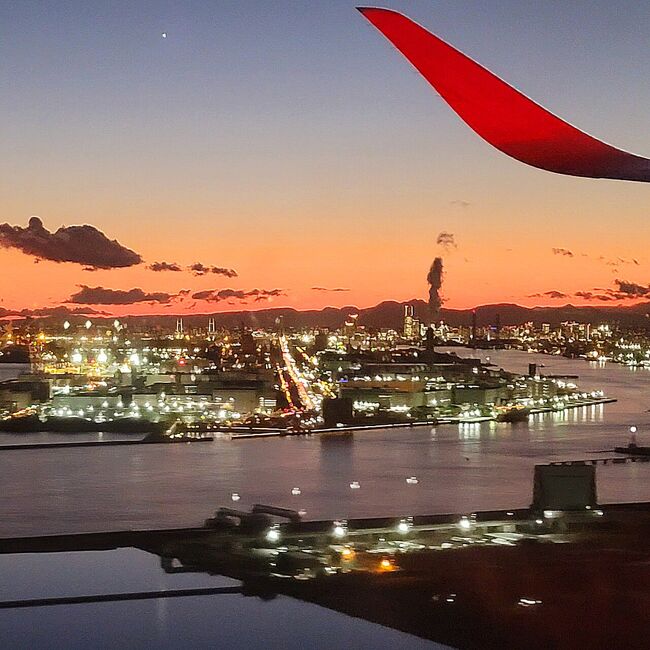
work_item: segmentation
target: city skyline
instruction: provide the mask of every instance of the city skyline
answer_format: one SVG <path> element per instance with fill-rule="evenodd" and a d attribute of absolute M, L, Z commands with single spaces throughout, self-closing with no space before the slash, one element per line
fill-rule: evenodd
<path fill-rule="evenodd" d="M 67 305 L 71 309 L 89 307 L 114 314 L 212 312 L 287 306 L 305 310 L 347 305 L 366 307 L 391 299 L 403 301 L 427 296 L 426 272 L 435 256 L 444 258 L 443 306 L 460 309 L 497 301 L 523 304 L 627 304 L 648 296 L 646 187 L 632 183 L 561 178 L 520 166 L 473 137 L 431 90 L 355 11 L 355 2 L 342 1 L 305 6 L 292 3 L 191 3 L 191 11 L 176 12 L 171 2 L 151 5 L 61 3 L 55 10 L 34 2 L 0 9 L 4 85 L 10 89 L 0 104 L 8 137 L 2 164 L 2 240 L 13 248 L 0 249 L 2 308 L 7 311 Z M 650 70 L 641 48 L 650 23 L 650 10 L 629 2 L 627 12 L 601 2 L 542 8 L 532 3 L 496 2 L 487 7 L 428 1 L 385 3 L 407 14 L 571 122 L 635 152 L 650 151 L 645 112 L 649 91 L 641 82 Z M 116 255 L 97 260 L 79 255 L 87 242 Z M 62 226 L 92 225 L 96 232 L 59 231 Z M 61 256 L 71 238 L 80 244 Z"/>

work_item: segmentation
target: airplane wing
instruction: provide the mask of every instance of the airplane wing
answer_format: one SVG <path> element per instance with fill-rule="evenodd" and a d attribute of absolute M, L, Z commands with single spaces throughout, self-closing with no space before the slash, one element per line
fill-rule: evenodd
<path fill-rule="evenodd" d="M 359 11 L 406 57 L 452 108 L 477 134 L 502 152 L 524 163 L 548 171 L 575 176 L 650 182 L 650 160 L 618 149 L 597 139 L 574 127 L 540 106 L 471 59 L 399 12 L 381 8 L 359 7 Z"/>

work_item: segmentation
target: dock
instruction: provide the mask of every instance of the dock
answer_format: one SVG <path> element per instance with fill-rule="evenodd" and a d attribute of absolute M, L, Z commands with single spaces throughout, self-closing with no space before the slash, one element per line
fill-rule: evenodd
<path fill-rule="evenodd" d="M 643 463 L 650 462 L 650 456 L 646 455 L 623 455 L 620 456 L 574 460 L 552 461 L 548 464 L 555 466 L 559 466 L 600 465 L 613 465 L 633 463 Z M 611 450 L 619 453 L 623 453 L 616 450 Z"/>
<path fill-rule="evenodd" d="M 237 426 L 219 428 L 219 432 L 229 434 L 232 440 L 263 438 L 270 438 L 286 436 L 342 434 L 366 431 L 410 428 L 433 427 L 444 425 L 473 424 L 496 421 L 496 416 L 481 416 L 463 417 L 454 416 L 428 420 L 409 421 L 394 423 L 372 424 L 355 424 L 332 427 L 315 428 L 295 431 L 277 428 L 264 428 Z M 562 411 L 617 402 L 616 398 L 600 398 L 586 400 L 565 404 L 562 408 L 544 407 L 534 407 L 530 409 L 530 415 L 562 412 Z"/>

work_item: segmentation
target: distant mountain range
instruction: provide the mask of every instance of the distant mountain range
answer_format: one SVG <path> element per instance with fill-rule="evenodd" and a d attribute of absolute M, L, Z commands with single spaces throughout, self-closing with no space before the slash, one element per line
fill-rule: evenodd
<path fill-rule="evenodd" d="M 182 316 L 186 328 L 206 326 L 208 318 L 214 318 L 217 327 L 234 328 L 243 325 L 250 327 L 272 328 L 278 319 L 282 319 L 284 326 L 292 328 L 315 327 L 339 328 L 354 314 L 358 314 L 358 324 L 373 328 L 402 328 L 404 305 L 412 305 L 416 316 L 425 321 L 429 318 L 427 302 L 420 300 L 412 300 L 407 302 L 385 301 L 375 306 L 361 309 L 351 306 L 339 308 L 329 307 L 319 310 L 298 310 L 291 308 L 272 308 L 255 311 L 220 312 L 211 314 L 187 315 Z M 579 306 L 567 305 L 555 307 L 526 307 L 509 303 L 490 304 L 476 307 L 478 327 L 495 324 L 498 316 L 502 325 L 514 325 L 531 321 L 536 324 L 550 323 L 553 327 L 565 321 L 587 322 L 593 324 L 607 322 L 629 327 L 650 327 L 650 301 L 628 306 Z M 151 316 L 130 316 L 119 318 L 124 322 L 147 326 L 161 325 L 167 329 L 174 326 L 177 315 L 166 314 Z M 449 309 L 443 308 L 438 318 L 452 326 L 471 325 L 472 309 Z M 68 317 L 72 321 L 85 320 L 85 317 Z M 92 320 L 99 321 L 103 317 L 91 316 Z"/>

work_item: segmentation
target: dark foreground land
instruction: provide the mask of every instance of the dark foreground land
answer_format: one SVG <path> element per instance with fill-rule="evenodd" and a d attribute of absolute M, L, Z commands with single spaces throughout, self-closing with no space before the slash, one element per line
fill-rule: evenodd
<path fill-rule="evenodd" d="M 412 553 L 399 558 L 400 571 L 383 576 L 366 575 L 339 577 L 322 585 L 290 583 L 283 588 L 283 593 L 415 635 L 461 648 L 639 648 L 649 647 L 650 623 L 647 616 L 650 605 L 650 548 L 631 550 L 638 540 L 635 536 L 626 541 L 609 537 L 568 544 L 534 544 L 511 548 L 498 547 L 468 548 L 450 554 Z"/>
<path fill-rule="evenodd" d="M 525 511 L 480 513 L 466 517 L 446 516 L 305 523 L 280 511 L 275 514 L 290 520 L 283 524 L 262 510 L 252 515 L 224 509 L 206 527 L 160 531 L 123 532 L 0 540 L 0 553 L 94 550 L 131 546 L 157 554 L 166 573 L 195 572 L 224 575 L 242 580 L 242 593 L 267 599 L 282 594 L 460 648 L 647 648 L 650 631 L 650 504 L 627 504 L 575 513 L 551 512 L 536 514 Z M 139 595 L 143 597 L 183 596 L 164 593 Z"/>

